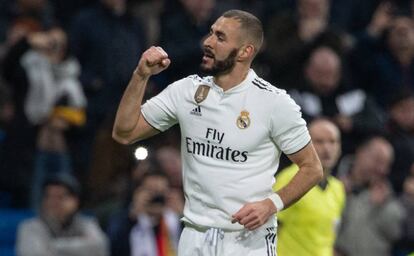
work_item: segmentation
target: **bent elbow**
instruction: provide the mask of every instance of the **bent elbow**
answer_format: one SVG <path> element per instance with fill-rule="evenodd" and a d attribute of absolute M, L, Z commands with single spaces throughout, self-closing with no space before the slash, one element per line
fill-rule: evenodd
<path fill-rule="evenodd" d="M 129 139 L 118 135 L 114 130 L 112 133 L 112 138 L 117 142 L 123 145 L 127 145 L 132 144 L 132 140 Z"/>

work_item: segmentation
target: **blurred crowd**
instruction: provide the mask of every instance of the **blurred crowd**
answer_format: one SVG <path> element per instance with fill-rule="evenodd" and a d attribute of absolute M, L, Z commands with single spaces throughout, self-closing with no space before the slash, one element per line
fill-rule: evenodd
<path fill-rule="evenodd" d="M 333 122 L 339 129 L 342 142 L 338 162 L 330 173 L 344 184 L 346 199 L 336 251 L 342 255 L 407 255 L 414 252 L 414 0 L 138 0 L 0 0 L 0 208 L 32 209 L 38 218 L 24 223 L 19 231 L 17 251 L 21 255 L 94 255 L 174 255 L 181 228 L 179 220 L 183 207 L 184 196 L 182 190 L 179 128 L 175 127 L 160 136 L 144 141 L 140 144 L 148 149 L 148 158 L 138 161 L 133 154 L 137 145 L 120 146 L 111 139 L 111 131 L 117 105 L 142 52 L 151 45 L 158 45 L 164 48 L 172 62 L 166 71 L 152 78 L 146 92 L 146 98 L 155 95 L 172 82 L 185 76 L 197 73 L 202 54 L 201 41 L 208 32 L 213 21 L 226 9 L 240 9 L 250 11 L 262 20 L 265 30 L 265 42 L 253 65 L 256 73 L 276 86 L 286 90 L 302 108 L 302 113 L 307 122 L 323 117 Z M 56 239 L 47 247 L 48 253 L 35 254 L 29 245 L 35 237 L 30 232 L 44 235 L 44 241 Z M 286 157 L 279 169 L 290 165 Z M 84 212 L 98 221 L 82 216 L 78 212 Z"/>

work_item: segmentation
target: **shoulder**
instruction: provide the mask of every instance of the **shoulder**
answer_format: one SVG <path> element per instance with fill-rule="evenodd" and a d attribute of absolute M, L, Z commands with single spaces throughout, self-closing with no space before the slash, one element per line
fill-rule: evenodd
<path fill-rule="evenodd" d="M 175 88 L 180 88 L 180 90 L 184 88 L 188 89 L 191 88 L 195 88 L 202 84 L 206 85 L 210 85 L 211 83 L 211 77 L 201 77 L 198 75 L 195 74 L 188 76 L 181 79 L 177 80 L 168 86 L 168 87 Z"/>
<path fill-rule="evenodd" d="M 252 81 L 252 86 L 253 90 L 259 99 L 261 99 L 261 102 L 265 102 L 263 100 L 274 106 L 278 106 L 279 107 L 285 105 L 289 105 L 294 106 L 298 105 L 295 102 L 288 93 L 284 90 L 259 77 L 255 77 Z"/>
<path fill-rule="evenodd" d="M 19 224 L 19 231 L 22 232 L 27 232 L 31 230 L 35 231 L 36 230 L 42 229 L 44 228 L 44 224 L 39 218 L 35 217 L 31 218 L 30 218 L 23 221 Z"/>
<path fill-rule="evenodd" d="M 252 80 L 252 94 L 254 96 L 255 103 L 260 104 L 263 108 L 269 110 L 267 111 L 270 115 L 270 120 L 273 120 L 278 127 L 281 125 L 288 124 L 292 121 L 296 121 L 302 115 L 300 106 L 296 103 L 292 97 L 283 89 L 277 87 L 268 82 L 261 78 L 257 77 Z"/>
<path fill-rule="evenodd" d="M 253 88 L 258 92 L 265 94 L 271 95 L 274 97 L 281 96 L 287 93 L 286 92 L 286 91 L 277 87 L 269 82 L 257 76 L 252 80 L 252 82 Z"/>
<path fill-rule="evenodd" d="M 98 225 L 98 223 L 95 217 L 89 215 L 81 214 L 77 214 L 75 218 L 77 219 L 75 220 L 84 225 Z"/>

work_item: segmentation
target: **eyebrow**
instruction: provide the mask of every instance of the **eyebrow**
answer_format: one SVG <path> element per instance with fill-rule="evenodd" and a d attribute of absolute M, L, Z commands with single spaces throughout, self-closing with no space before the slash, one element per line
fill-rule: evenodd
<path fill-rule="evenodd" d="M 218 30 L 214 30 L 213 27 L 213 25 L 210 29 L 210 32 L 214 33 L 216 36 L 220 36 L 226 38 L 227 38 L 227 35 L 222 31 Z"/>

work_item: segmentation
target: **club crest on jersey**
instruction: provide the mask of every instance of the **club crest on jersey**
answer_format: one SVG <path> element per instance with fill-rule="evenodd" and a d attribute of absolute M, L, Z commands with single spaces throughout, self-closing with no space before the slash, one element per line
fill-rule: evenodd
<path fill-rule="evenodd" d="M 194 98 L 197 104 L 199 104 L 206 99 L 210 89 L 210 87 L 206 85 L 200 85 L 197 90 L 194 96 Z"/>
<path fill-rule="evenodd" d="M 251 122 L 249 116 L 249 112 L 244 110 L 242 112 L 241 110 L 240 116 L 237 118 L 236 123 L 237 127 L 241 129 L 245 129 L 249 127 Z"/>

